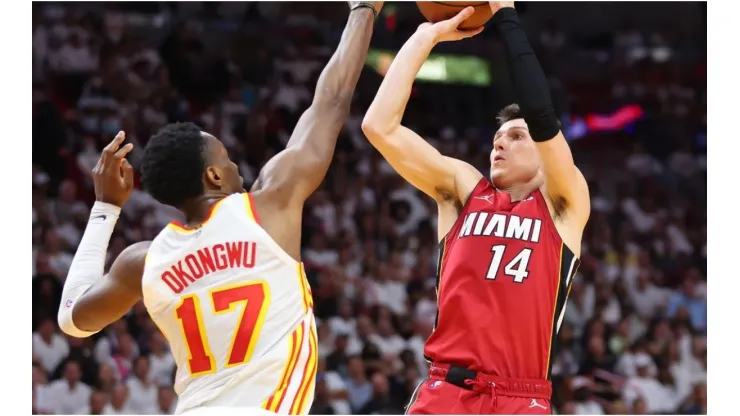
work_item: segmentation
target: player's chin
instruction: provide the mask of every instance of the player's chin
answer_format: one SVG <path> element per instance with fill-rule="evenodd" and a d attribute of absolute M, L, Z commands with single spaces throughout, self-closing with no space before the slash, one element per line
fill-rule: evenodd
<path fill-rule="evenodd" d="M 495 183 L 496 181 L 501 179 L 506 174 L 505 170 L 500 167 L 491 166 L 490 170 L 490 174 L 489 179 L 490 177 L 491 182 Z"/>

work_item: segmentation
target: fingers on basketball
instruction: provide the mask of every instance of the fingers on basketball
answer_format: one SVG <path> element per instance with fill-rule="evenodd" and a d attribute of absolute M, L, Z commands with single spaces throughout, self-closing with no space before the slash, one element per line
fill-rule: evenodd
<path fill-rule="evenodd" d="M 461 23 L 467 19 L 472 16 L 475 11 L 475 7 L 469 6 L 459 12 L 452 20 L 456 21 L 455 22 L 456 27 L 460 25 Z"/>

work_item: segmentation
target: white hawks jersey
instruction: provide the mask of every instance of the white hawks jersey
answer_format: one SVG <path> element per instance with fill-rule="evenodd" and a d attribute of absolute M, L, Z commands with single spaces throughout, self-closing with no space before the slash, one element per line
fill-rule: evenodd
<path fill-rule="evenodd" d="M 175 390 L 178 395 L 177 414 L 199 406 L 242 407 L 256 407 L 280 414 L 307 414 L 313 400 L 318 360 L 318 349 L 312 299 L 303 265 L 292 258 L 261 227 L 249 194 L 234 194 L 214 204 L 206 221 L 198 229 L 190 229 L 177 222 L 170 223 L 153 241 L 148 251 L 142 282 L 144 304 L 155 322 L 169 342 L 177 367 Z"/>

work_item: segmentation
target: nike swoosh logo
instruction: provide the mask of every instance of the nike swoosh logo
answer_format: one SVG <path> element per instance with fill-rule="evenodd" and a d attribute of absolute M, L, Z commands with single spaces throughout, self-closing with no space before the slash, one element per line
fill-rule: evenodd
<path fill-rule="evenodd" d="M 95 220 L 100 219 L 103 221 L 105 221 L 107 217 L 106 215 L 98 215 L 91 218 L 91 221 Z"/>

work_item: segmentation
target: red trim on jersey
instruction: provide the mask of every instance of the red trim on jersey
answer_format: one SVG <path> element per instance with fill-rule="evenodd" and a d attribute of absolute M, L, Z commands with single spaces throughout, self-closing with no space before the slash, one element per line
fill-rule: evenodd
<path fill-rule="evenodd" d="M 259 216 L 255 207 L 254 199 L 251 193 L 247 193 L 248 199 L 249 197 L 250 209 L 251 211 L 256 223 L 259 225 L 262 225 Z"/>

